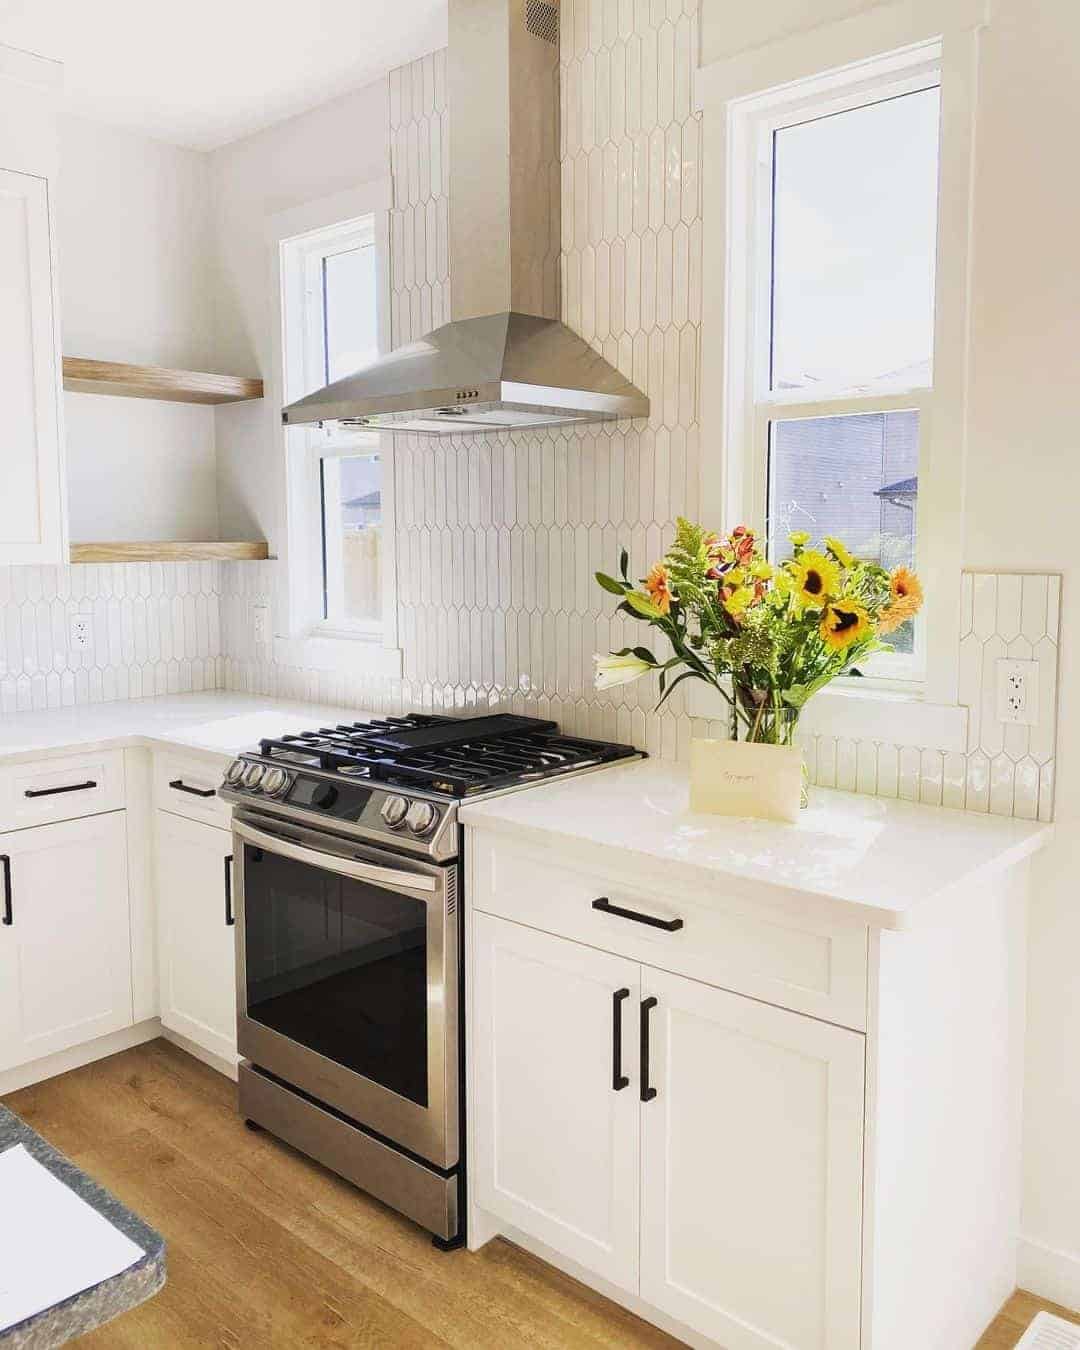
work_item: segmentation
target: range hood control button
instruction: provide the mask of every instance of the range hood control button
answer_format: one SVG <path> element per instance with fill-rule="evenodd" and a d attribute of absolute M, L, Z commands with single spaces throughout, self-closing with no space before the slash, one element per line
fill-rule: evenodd
<path fill-rule="evenodd" d="M 408 809 L 406 820 L 409 828 L 414 834 L 421 835 L 426 834 L 433 826 L 437 817 L 436 809 L 431 803 L 424 801 L 415 801 Z"/>
<path fill-rule="evenodd" d="M 381 813 L 384 822 L 390 829 L 400 829 L 405 822 L 409 808 L 408 803 L 404 797 L 397 795 L 388 798 L 383 805 Z"/>

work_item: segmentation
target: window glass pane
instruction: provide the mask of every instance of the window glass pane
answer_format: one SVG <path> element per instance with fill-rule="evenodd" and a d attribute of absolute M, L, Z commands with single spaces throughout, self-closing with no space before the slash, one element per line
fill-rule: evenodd
<path fill-rule="evenodd" d="M 382 619 L 382 460 L 376 452 L 362 455 L 324 459 L 322 475 L 325 585 L 325 617 L 336 624 L 377 623 Z"/>
<path fill-rule="evenodd" d="M 939 89 L 932 88 L 778 130 L 774 136 L 773 306 L 771 388 L 858 388 L 882 381 L 909 387 L 929 385 L 931 373 L 938 166 Z"/>
<path fill-rule="evenodd" d="M 378 356 L 374 245 L 366 245 L 326 256 L 323 261 L 324 308 L 325 318 L 325 362 L 327 383 L 350 374 Z"/>
<path fill-rule="evenodd" d="M 787 537 L 791 531 L 808 531 L 816 544 L 825 536 L 838 536 L 856 556 L 889 568 L 915 565 L 919 422 L 917 411 L 907 411 L 774 421 L 770 429 L 769 474 L 769 535 L 775 559 L 789 558 L 792 549 Z M 889 639 L 896 651 L 912 651 L 912 626 L 908 624 Z"/>

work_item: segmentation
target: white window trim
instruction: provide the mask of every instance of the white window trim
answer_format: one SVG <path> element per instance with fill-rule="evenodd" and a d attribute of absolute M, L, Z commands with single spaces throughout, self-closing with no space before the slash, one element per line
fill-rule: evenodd
<path fill-rule="evenodd" d="M 744 421 L 749 257 L 746 231 L 751 203 L 730 200 L 729 182 L 749 182 L 747 130 L 739 115 L 749 103 L 759 109 L 770 96 L 791 108 L 793 83 L 806 81 L 819 100 L 831 80 L 839 94 L 857 85 L 866 64 L 880 77 L 891 54 L 898 74 L 930 59 L 937 63 L 942 88 L 937 263 L 935 308 L 933 417 L 920 427 L 919 572 L 932 599 L 925 626 L 926 677 L 917 688 L 884 680 L 843 682 L 809 705 L 805 725 L 818 734 L 851 734 L 852 701 L 866 702 L 879 738 L 913 744 L 912 703 L 927 704 L 930 728 L 946 723 L 953 729 L 945 740 L 956 745 L 967 714 L 957 706 L 959 651 L 958 637 L 970 339 L 970 286 L 975 114 L 980 31 L 985 21 L 984 0 L 904 0 L 724 59 L 697 71 L 696 102 L 704 117 L 703 200 L 704 204 L 703 277 L 725 277 L 725 284 L 705 287 L 702 318 L 702 445 L 720 449 L 701 458 L 701 517 L 729 529 L 754 510 L 754 492 L 744 466 L 748 432 Z M 692 680 L 687 687 L 691 716 L 719 718 L 726 706 L 717 693 Z M 918 407 L 913 391 L 889 391 L 882 406 Z M 873 410 L 860 398 L 858 411 Z"/>
<path fill-rule="evenodd" d="M 383 621 L 377 626 L 357 624 L 344 629 L 326 623 L 322 610 L 322 535 L 318 464 L 324 456 L 342 457 L 376 447 L 383 462 L 385 479 L 392 486 L 394 479 L 393 436 L 365 433 L 336 436 L 326 429 L 297 427 L 282 430 L 286 491 L 285 511 L 286 545 L 279 581 L 273 657 L 281 663 L 318 669 L 400 677 L 403 655 L 398 644 L 394 491 L 384 493 L 382 527 L 387 544 L 382 561 Z M 287 348 L 284 332 L 283 284 L 300 285 L 299 273 L 284 266 L 285 249 L 308 239 L 313 245 L 329 231 L 339 232 L 344 222 L 374 217 L 379 353 L 390 350 L 389 253 L 389 210 L 393 196 L 390 179 L 382 179 L 269 216 L 265 230 L 271 253 L 272 293 L 278 300 L 278 320 L 274 327 L 273 365 L 275 393 L 283 406 L 310 387 L 309 373 L 303 369 L 304 354 Z M 292 293 L 290 308 L 303 312 L 303 297 Z"/>

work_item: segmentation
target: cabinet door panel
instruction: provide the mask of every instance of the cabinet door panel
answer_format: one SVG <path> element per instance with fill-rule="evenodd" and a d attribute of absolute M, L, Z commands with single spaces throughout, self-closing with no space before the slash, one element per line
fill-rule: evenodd
<path fill-rule="evenodd" d="M 125 813 L 114 813 L 0 835 L 0 854 L 9 857 L 11 922 L 0 927 L 0 1070 L 27 1063 L 132 1025 L 132 1005 Z"/>
<path fill-rule="evenodd" d="M 651 1012 L 649 1076 L 657 1097 L 642 1106 L 643 1187 L 641 1297 L 733 1350 L 856 1350 L 859 1346 L 864 1039 L 860 1034 L 644 967 L 643 994 L 659 1000 Z"/>
<path fill-rule="evenodd" d="M 61 460 L 58 364 L 47 179 L 0 168 L 0 368 L 3 372 L 4 462 L 3 490 L 0 494 L 0 563 L 64 563 L 63 482 Z"/>
<path fill-rule="evenodd" d="M 636 1040 L 639 973 L 637 964 L 500 919 L 478 913 L 474 919 L 474 1043 L 478 1148 L 472 1173 L 479 1206 L 616 1284 L 637 1293 L 639 1125 Z M 629 1082 L 620 1091 L 613 1088 L 614 994 L 622 988 L 629 991 L 622 1001 L 622 1069 Z"/>
<path fill-rule="evenodd" d="M 159 810 L 155 812 L 155 857 L 160 933 L 159 955 L 162 1024 L 223 1058 L 236 1061 L 236 1007 L 235 926 L 226 923 L 226 859 L 231 856 L 232 833 Z"/>

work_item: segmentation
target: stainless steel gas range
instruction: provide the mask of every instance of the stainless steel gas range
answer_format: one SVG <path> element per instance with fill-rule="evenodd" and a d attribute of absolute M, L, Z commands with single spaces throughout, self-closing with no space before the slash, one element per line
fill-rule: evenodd
<path fill-rule="evenodd" d="M 506 714 L 467 718 L 412 716 L 330 727 L 265 741 L 230 764 L 220 794 L 233 805 L 234 836 L 240 1110 L 252 1126 L 265 1128 L 429 1229 L 440 1246 L 463 1240 L 464 1209 L 462 889 L 464 882 L 458 807 L 463 800 L 515 790 L 559 776 L 580 773 L 638 755 L 634 748 L 560 735 L 556 723 Z"/>

